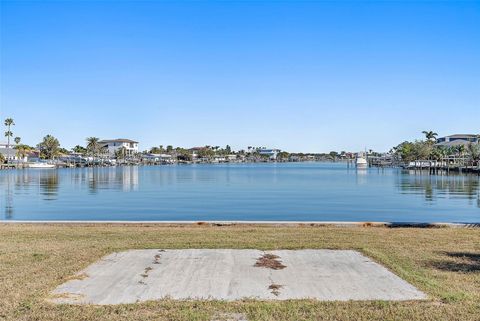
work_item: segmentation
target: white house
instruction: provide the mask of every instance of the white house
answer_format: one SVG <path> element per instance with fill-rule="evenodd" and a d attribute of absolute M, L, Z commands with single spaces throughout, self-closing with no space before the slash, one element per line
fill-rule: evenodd
<path fill-rule="evenodd" d="M 0 142 L 0 154 L 2 154 L 6 160 L 13 161 L 26 161 L 26 156 L 25 159 L 20 159 L 17 155 L 17 150 L 13 147 L 15 147 L 15 144 L 10 144 L 9 147 L 7 143 Z"/>
<path fill-rule="evenodd" d="M 471 143 L 476 143 L 480 142 L 479 135 L 471 134 L 454 134 L 456 135 L 452 135 L 443 137 L 437 139 L 437 146 L 446 146 L 448 147 L 462 145 L 466 146 Z"/>
<path fill-rule="evenodd" d="M 270 149 L 262 148 L 257 150 L 257 152 L 261 155 L 265 155 L 269 156 L 269 158 L 273 160 L 276 159 L 277 155 L 280 151 L 281 150 L 275 149 Z"/>
<path fill-rule="evenodd" d="M 174 161 L 172 155 L 168 154 L 159 154 L 147 153 L 149 154 L 144 154 L 142 155 L 143 159 L 147 160 L 148 161 L 158 162 L 169 163 L 174 163 Z"/>
<path fill-rule="evenodd" d="M 126 156 L 132 156 L 137 153 L 138 153 L 138 142 L 128 139 L 113 139 L 109 140 L 103 140 L 99 141 L 99 145 L 100 144 L 102 148 L 106 148 L 108 151 L 109 156 L 115 156 L 115 154 L 119 149 L 124 148 L 126 152 Z"/>

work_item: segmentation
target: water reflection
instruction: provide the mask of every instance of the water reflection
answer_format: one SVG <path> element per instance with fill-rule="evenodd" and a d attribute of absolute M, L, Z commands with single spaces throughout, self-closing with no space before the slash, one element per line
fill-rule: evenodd
<path fill-rule="evenodd" d="M 11 180 L 7 177 L 6 183 L 5 194 L 5 204 L 4 208 L 5 216 L 6 219 L 11 219 L 13 216 L 14 211 L 13 200 L 13 192 Z"/>
<path fill-rule="evenodd" d="M 41 190 L 40 194 L 44 196 L 43 200 L 56 200 L 58 195 L 59 184 L 59 180 L 58 171 L 54 170 L 47 171 L 41 171 L 38 178 L 39 186 Z"/>
<path fill-rule="evenodd" d="M 429 175 L 412 171 L 404 171 L 402 175 L 397 176 L 397 184 L 403 194 L 423 194 L 426 201 L 433 203 L 438 199 L 467 199 L 471 203 L 475 202 L 477 207 L 480 207 L 480 177 L 473 175 L 464 175 L 460 174 L 448 175 Z"/>
<path fill-rule="evenodd" d="M 71 177 L 71 183 L 75 186 L 87 186 L 90 193 L 95 194 L 103 189 L 108 190 L 117 190 L 128 191 L 137 190 L 139 184 L 138 171 L 138 167 L 119 167 L 115 168 L 90 168 L 73 170 L 75 171 Z"/>
<path fill-rule="evenodd" d="M 455 215 L 461 213 L 466 221 L 480 222 L 480 177 L 473 175 L 430 175 L 426 173 L 402 171 L 394 169 L 374 169 L 356 170 L 326 164 L 294 165 L 289 164 L 261 165 L 246 164 L 229 166 L 217 165 L 137 167 L 85 168 L 50 170 L 38 170 L 30 169 L 0 172 L 0 219 L 83 219 L 87 216 L 94 219 L 120 219 L 120 214 L 128 219 L 135 213 L 135 219 L 161 219 L 170 215 L 181 215 L 181 219 L 198 219 L 200 214 L 205 215 L 202 219 L 212 219 L 209 215 L 216 213 L 218 219 L 315 220 L 364 220 L 393 220 L 380 215 L 390 213 L 399 220 L 417 219 L 425 222 L 425 217 L 436 218 L 439 212 L 452 221 L 460 220 Z"/>

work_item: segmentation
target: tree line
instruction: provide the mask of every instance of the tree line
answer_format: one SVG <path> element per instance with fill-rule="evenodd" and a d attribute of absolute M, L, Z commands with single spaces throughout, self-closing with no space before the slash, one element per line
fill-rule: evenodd
<path fill-rule="evenodd" d="M 442 146 L 436 144 L 438 133 L 431 131 L 423 131 L 425 138 L 424 140 L 407 141 L 403 142 L 392 149 L 391 153 L 397 156 L 402 161 L 406 163 L 417 160 L 431 160 L 440 161 L 450 157 L 458 157 L 465 159 L 474 164 L 478 164 L 480 160 L 480 135 L 477 135 L 477 142 L 471 142 L 467 144 L 460 144 L 456 146 Z"/>

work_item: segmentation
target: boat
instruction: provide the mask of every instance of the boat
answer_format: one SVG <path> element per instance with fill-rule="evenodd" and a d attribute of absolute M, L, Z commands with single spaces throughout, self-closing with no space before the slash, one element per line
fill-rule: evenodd
<path fill-rule="evenodd" d="M 28 168 L 32 168 L 47 169 L 54 168 L 57 166 L 53 164 L 51 164 L 40 162 L 36 162 L 34 163 L 30 163 L 28 164 Z"/>
<path fill-rule="evenodd" d="M 357 168 L 367 168 L 368 166 L 368 162 L 364 154 L 362 153 L 358 153 L 357 156 L 355 163 Z"/>

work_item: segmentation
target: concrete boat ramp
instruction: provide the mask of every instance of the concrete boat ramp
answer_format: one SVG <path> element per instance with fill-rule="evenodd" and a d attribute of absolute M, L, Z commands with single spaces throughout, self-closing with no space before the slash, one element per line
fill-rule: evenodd
<path fill-rule="evenodd" d="M 182 300 L 238 300 L 246 298 L 264 300 L 314 299 L 326 301 L 367 300 L 411 300 L 426 299 L 425 294 L 383 267 L 358 252 L 349 250 L 278 250 L 274 251 L 215 249 L 186 249 L 182 250 L 133 250 L 111 254 L 94 263 L 76 276 L 53 291 L 50 301 L 57 303 L 82 304 L 114 304 L 131 303 L 168 298 Z"/>

